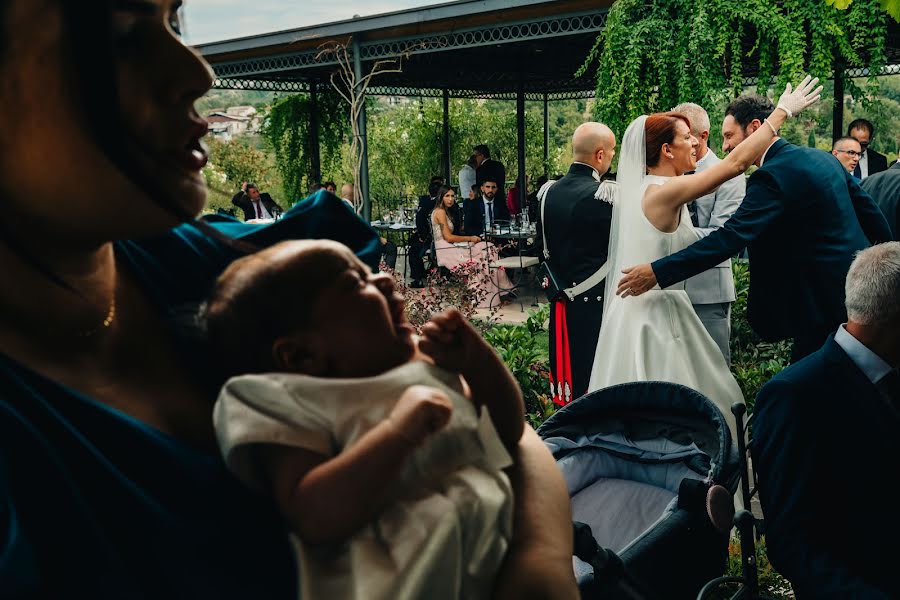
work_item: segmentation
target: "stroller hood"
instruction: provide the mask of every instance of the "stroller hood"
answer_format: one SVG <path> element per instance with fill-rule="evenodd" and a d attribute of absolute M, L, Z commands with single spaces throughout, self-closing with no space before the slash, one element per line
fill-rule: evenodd
<path fill-rule="evenodd" d="M 558 461 L 570 454 L 585 450 L 597 449 L 603 452 L 589 452 L 597 460 L 603 460 L 605 455 L 624 459 L 615 462 L 626 467 L 611 465 L 605 468 L 643 470 L 643 474 L 638 479 L 652 478 L 649 482 L 677 493 L 681 480 L 686 477 L 722 484 L 732 490 L 736 489 L 739 466 L 737 449 L 733 445 L 728 425 L 718 408 L 702 394 L 688 387 L 668 382 L 633 382 L 610 387 L 587 394 L 556 412 L 537 431 Z M 594 468 L 584 464 L 565 475 L 572 495 L 589 482 L 586 478 L 582 483 L 577 471 Z"/>

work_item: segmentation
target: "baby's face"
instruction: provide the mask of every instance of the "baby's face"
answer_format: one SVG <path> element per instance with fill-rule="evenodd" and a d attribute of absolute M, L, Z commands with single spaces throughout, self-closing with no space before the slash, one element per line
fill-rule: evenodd
<path fill-rule="evenodd" d="M 323 263 L 336 270 L 336 276 L 320 293 L 313 305 L 313 324 L 320 332 L 322 344 L 329 357 L 329 370 L 335 377 L 363 377 L 376 375 L 407 362 L 414 353 L 414 329 L 405 318 L 403 297 L 396 291 L 392 277 L 385 274 L 374 274 L 348 249 L 328 248 L 330 256 Z"/>

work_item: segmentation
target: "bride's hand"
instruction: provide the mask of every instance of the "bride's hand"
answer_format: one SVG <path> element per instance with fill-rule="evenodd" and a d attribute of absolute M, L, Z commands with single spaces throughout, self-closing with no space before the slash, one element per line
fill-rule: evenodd
<path fill-rule="evenodd" d="M 623 269 L 622 273 L 626 275 L 620 279 L 616 293 L 623 298 L 630 296 L 639 296 L 654 287 L 657 283 L 656 277 L 651 265 L 648 263 L 632 267 Z"/>
<path fill-rule="evenodd" d="M 790 82 L 788 83 L 775 108 L 782 108 L 789 118 L 796 115 L 803 110 L 819 100 L 823 86 L 813 89 L 820 80 L 817 78 L 811 78 L 808 74 L 794 91 Z"/>

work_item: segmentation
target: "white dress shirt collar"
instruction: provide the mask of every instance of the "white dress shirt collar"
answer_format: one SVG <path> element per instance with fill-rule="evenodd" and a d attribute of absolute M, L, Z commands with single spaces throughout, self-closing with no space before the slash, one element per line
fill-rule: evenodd
<path fill-rule="evenodd" d="M 778 139 L 780 139 L 779 137 L 775 137 L 763 153 L 762 157 L 760 159 L 760 165 L 758 166 L 762 167 L 763 164 L 767 156 L 767 155 L 771 148 Z"/>
<path fill-rule="evenodd" d="M 858 164 L 860 171 L 861 179 L 867 178 L 869 174 L 868 163 L 868 147 L 861 155 Z"/>
<path fill-rule="evenodd" d="M 845 324 L 841 324 L 835 335 L 835 342 L 841 347 L 851 360 L 874 385 L 881 379 L 891 370 L 890 365 L 858 340 L 846 330 Z"/>
<path fill-rule="evenodd" d="M 596 181 L 600 182 L 601 180 L 601 176 L 597 170 L 592 166 L 582 162 L 578 161 L 573 161 L 574 164 L 578 164 L 582 165 L 587 166 L 592 169 L 592 176 Z"/>

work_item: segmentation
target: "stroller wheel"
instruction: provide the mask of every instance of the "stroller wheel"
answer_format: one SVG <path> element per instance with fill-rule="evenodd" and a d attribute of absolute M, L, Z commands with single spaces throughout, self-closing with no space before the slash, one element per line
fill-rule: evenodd
<path fill-rule="evenodd" d="M 713 485 L 708 489 L 706 500 L 706 508 L 707 514 L 714 527 L 719 531 L 726 534 L 732 528 L 735 511 L 732 496 L 725 487 L 718 485 Z"/>

